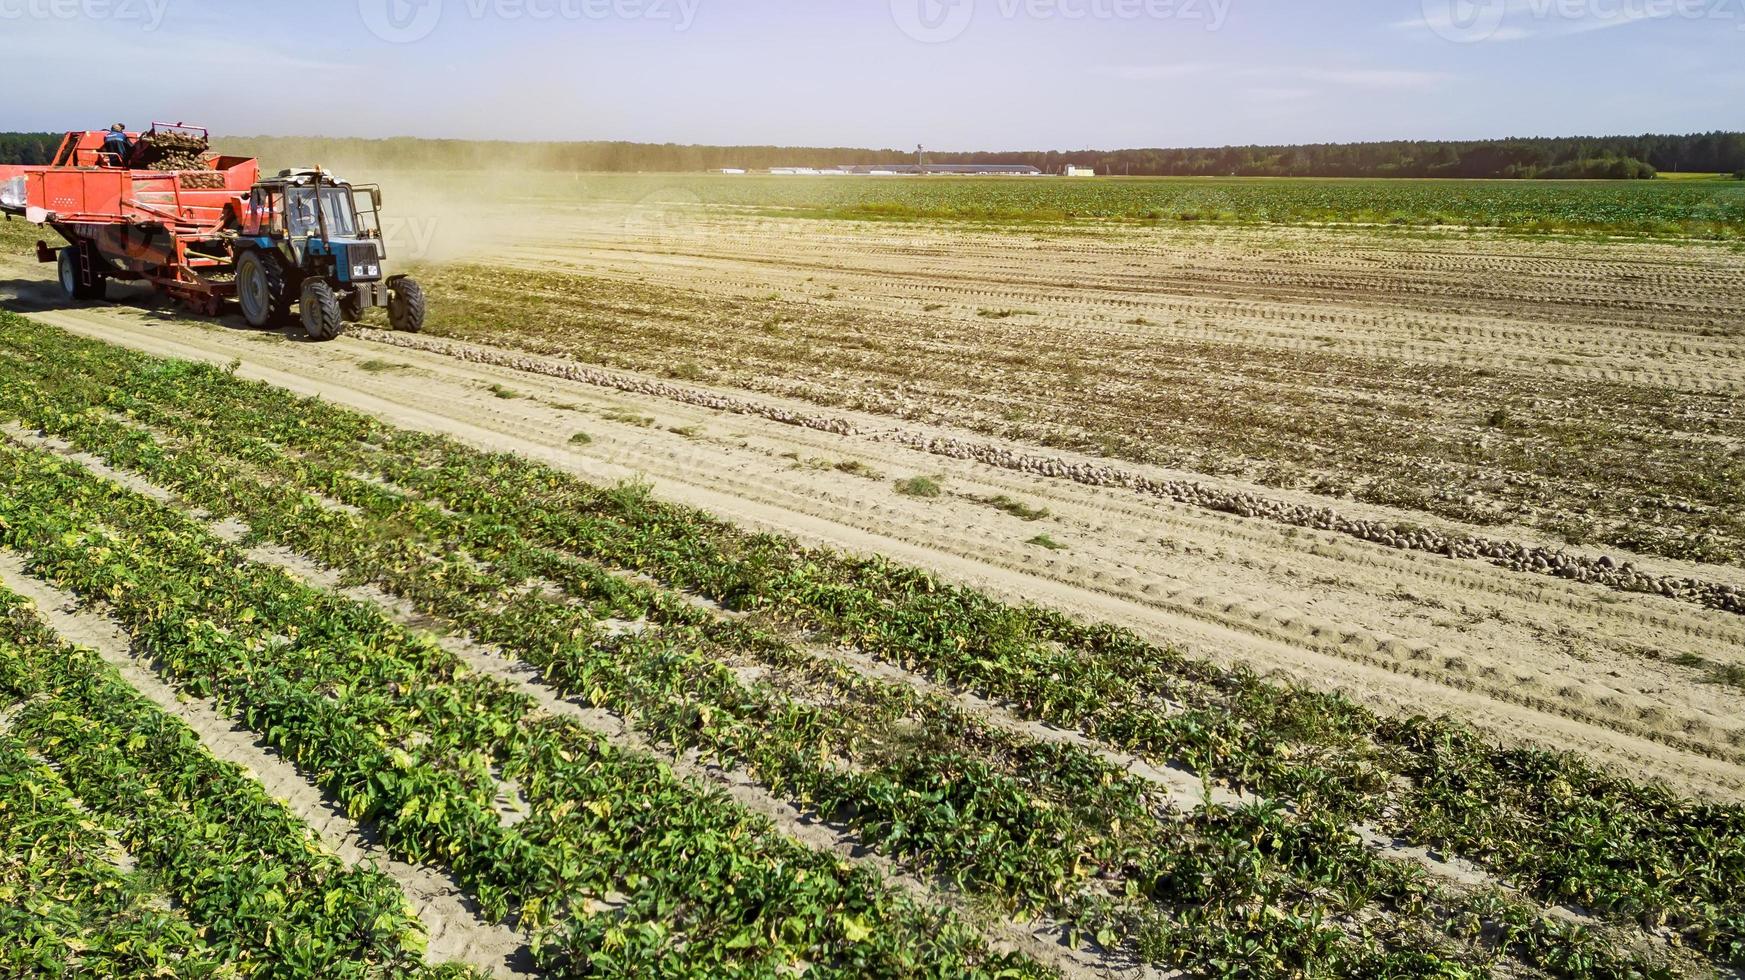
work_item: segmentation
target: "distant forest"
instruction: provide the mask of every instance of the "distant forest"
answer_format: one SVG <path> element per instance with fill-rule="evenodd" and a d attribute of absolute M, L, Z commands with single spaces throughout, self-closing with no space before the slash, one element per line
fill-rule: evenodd
<path fill-rule="evenodd" d="M 1663 171 L 1745 174 L 1745 133 L 1719 131 L 1705 134 L 1620 137 L 1526 138 L 1480 141 L 1403 141 L 1371 143 L 1100 151 L 928 152 L 929 163 L 1016 163 L 1056 173 L 1069 164 L 1095 168 L 1100 174 L 1146 176 L 1234 176 L 1644 179 Z M 378 140 L 280 137 L 222 137 L 214 141 L 225 152 L 259 156 L 271 166 L 314 163 L 477 169 L 501 166 L 561 171 L 678 172 L 731 168 L 764 169 L 774 166 L 828 167 L 836 165 L 914 162 L 913 151 L 759 146 L 728 147 L 618 142 L 524 143 L 397 138 Z M 48 162 L 61 138 L 53 134 L 0 133 L 0 163 L 39 164 Z"/>

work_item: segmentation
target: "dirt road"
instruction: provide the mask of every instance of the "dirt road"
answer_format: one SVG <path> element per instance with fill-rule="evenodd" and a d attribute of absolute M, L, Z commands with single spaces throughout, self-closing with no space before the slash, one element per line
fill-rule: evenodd
<path fill-rule="evenodd" d="M 843 409 L 821 413 L 853 423 L 848 436 L 774 421 L 765 415 L 820 416 L 818 405 L 732 390 L 743 410 L 730 411 L 352 338 L 322 346 L 135 306 L 138 294 L 116 290 L 121 303 L 64 310 L 38 267 L 8 260 L 0 269 L 7 305 L 77 333 L 153 353 L 239 366 L 239 374 L 344 404 L 408 427 L 446 433 L 477 445 L 516 451 L 601 480 L 648 478 L 658 494 L 740 522 L 859 552 L 877 552 L 1019 599 L 1122 625 L 1221 662 L 1239 662 L 1319 688 L 1337 688 L 1381 709 L 1453 714 L 1508 739 L 1579 750 L 1628 773 L 1701 794 L 1737 799 L 1745 792 L 1745 729 L 1737 689 L 1705 683 L 1703 671 L 1673 662 L 1680 653 L 1696 652 L 1712 663 L 1745 664 L 1745 618 L 1666 599 L 1501 569 L 1481 562 L 1386 548 L 1363 541 L 940 456 L 896 442 L 907 434 L 989 437 Z M 1454 526 L 1407 512 L 1197 476 L 1202 482 L 1333 507 L 1356 516 Z M 932 499 L 900 495 L 893 482 L 919 475 L 931 476 L 946 492 Z M 1640 558 L 1645 569 L 1689 570 L 1679 563 Z M 1155 467 L 1136 467 L 1159 478 L 1185 475 Z M 1048 449 L 1068 463 L 1098 461 Z M 1705 570 L 1738 581 L 1737 570 Z"/>

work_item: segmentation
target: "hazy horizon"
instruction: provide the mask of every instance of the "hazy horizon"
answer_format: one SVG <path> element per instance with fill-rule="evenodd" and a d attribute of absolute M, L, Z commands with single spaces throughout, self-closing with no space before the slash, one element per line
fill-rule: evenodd
<path fill-rule="evenodd" d="M 1718 132 L 1732 133 L 1745 132 L 1745 126 L 1737 129 L 1710 129 L 1682 132 L 1518 134 L 1449 138 L 1431 136 L 1380 140 L 1318 141 L 1294 143 L 1237 143 L 1198 145 L 1044 147 L 1027 146 L 922 146 L 927 155 L 1009 153 L 1113 153 L 1127 151 L 1158 150 L 1181 151 L 1235 149 L 1250 147 L 1290 146 L 1297 147 L 1376 144 L 1401 142 L 1452 143 L 1460 142 L 1485 143 L 1533 139 L 1566 140 L 1595 139 L 1629 139 L 1650 136 L 1686 137 Z M 732 149 L 769 147 L 799 150 L 862 150 L 872 152 L 913 154 L 915 146 L 891 146 L 835 144 L 763 143 L 700 143 L 675 140 L 621 140 L 606 138 L 578 138 L 571 140 L 550 140 L 530 138 L 426 136 L 404 133 L 375 136 L 340 136 L 318 133 L 229 133 L 212 130 L 212 139 L 263 140 L 416 140 L 484 143 L 497 142 L 531 146 L 549 142 L 604 143 L 628 143 L 647 146 L 688 146 Z"/>

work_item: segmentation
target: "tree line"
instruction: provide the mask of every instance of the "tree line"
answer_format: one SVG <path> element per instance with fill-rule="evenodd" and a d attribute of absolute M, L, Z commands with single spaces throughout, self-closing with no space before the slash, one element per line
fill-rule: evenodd
<path fill-rule="evenodd" d="M 65 134 L 19 133 L 0 133 L 0 165 L 45 165 L 50 163 Z"/>
<path fill-rule="evenodd" d="M 985 152 L 928 152 L 928 163 L 1026 163 L 1053 174 L 1070 164 L 1113 175 L 1170 176 L 1550 178 L 1643 179 L 1664 172 L 1730 173 L 1745 179 L 1745 132 L 1714 132 L 1697 134 L 1447 141 L 1419 141 L 1212 148 Z M 762 169 L 777 166 L 823 167 L 915 162 L 913 150 L 752 146 L 737 147 L 597 141 L 546 143 L 388 138 L 219 137 L 213 143 L 222 152 L 261 157 L 270 167 L 323 163 L 378 168 L 486 169 L 495 167 L 582 172 L 683 172 L 733 168 Z M 0 164 L 47 164 L 60 143 L 60 134 L 0 133 Z"/>

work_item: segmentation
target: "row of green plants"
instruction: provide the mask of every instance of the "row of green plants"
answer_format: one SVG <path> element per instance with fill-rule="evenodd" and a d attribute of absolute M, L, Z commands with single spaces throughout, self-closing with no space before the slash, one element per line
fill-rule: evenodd
<path fill-rule="evenodd" d="M 178 453 L 140 443 L 98 445 L 103 453 L 176 486 L 202 506 L 247 519 L 255 532 L 339 567 L 371 570 L 373 580 L 484 639 L 528 654 L 562 688 L 629 716 L 678 751 L 705 749 L 712 759 L 745 766 L 765 783 L 851 825 L 866 843 L 996 898 L 1021 915 L 1044 911 L 1067 916 L 1086 935 L 1136 939 L 1150 957 L 1202 966 L 1217 952 L 1246 944 L 1283 962 L 1323 946 L 1331 972 L 1386 955 L 1345 944 L 1334 930 L 1305 925 L 1303 934 L 1242 921 L 1251 908 L 1299 904 L 1308 923 L 1331 882 L 1304 883 L 1294 869 L 1268 860 L 1229 863 L 1213 902 L 1185 866 L 1210 874 L 1183 842 L 1203 831 L 1180 818 L 1156 819 L 1139 784 L 1085 751 L 1032 743 L 977 727 L 940 698 L 925 699 L 798 656 L 774 639 L 710 620 L 682 601 L 582 569 L 543 568 L 575 587 L 583 576 L 612 590 L 616 612 L 651 614 L 664 625 L 633 636 L 607 637 L 587 610 L 529 594 L 473 561 L 482 542 L 440 512 L 354 480 L 340 499 L 376 519 L 372 523 L 320 504 L 282 482 L 239 479 L 224 456 L 204 450 Z M 1339 905 L 1363 906 L 1378 892 L 1409 892 L 1417 902 L 1427 889 L 1401 867 L 1370 862 L 1370 880 L 1341 880 Z M 749 660 L 783 671 L 796 692 L 740 683 L 728 665 Z M 1101 902 L 1083 893 L 1095 875 L 1114 896 Z M 453 562 L 429 551 L 409 561 L 425 541 L 440 541 Z M 1201 844 L 1203 854 L 1247 846 L 1232 839 Z M 1192 911 L 1173 917 L 1161 914 L 1158 903 L 1182 904 Z M 1347 853 L 1368 857 L 1349 833 L 1339 836 Z M 491 549 L 492 563 L 534 560 Z M 907 722 L 916 726 L 899 740 L 882 736 Z M 1280 824 L 1272 833 L 1291 836 L 1296 828 Z"/>
<path fill-rule="evenodd" d="M 532 933 L 536 960 L 551 975 L 759 976 L 805 964 L 812 976 L 1041 976 L 1046 972 L 1020 958 L 992 955 L 972 929 L 896 895 L 872 874 L 791 842 L 720 794 L 701 791 L 650 760 L 626 755 L 570 722 L 541 715 L 532 699 L 476 674 L 434 644 L 386 621 L 378 610 L 307 587 L 279 570 L 251 564 L 186 517 L 42 453 L 0 448 L 0 541 L 28 556 L 31 570 L 90 600 L 102 600 L 129 631 L 140 654 L 153 657 L 190 694 L 214 698 L 312 777 L 356 819 L 371 823 L 392 854 L 450 869 L 493 919 L 510 919 Z M 531 814 L 511 826 L 491 808 L 504 778 L 526 788 Z"/>
<path fill-rule="evenodd" d="M 121 978 L 155 977 L 170 974 L 194 978 L 234 975 L 201 940 L 188 920 L 171 909 L 148 880 L 117 865 L 114 840 L 89 816 L 51 768 L 31 756 L 28 744 L 10 733 L 0 734 L 0 941 L 0 975 L 62 977 L 81 973 Z"/>
<path fill-rule="evenodd" d="M 685 733 L 689 726 L 695 724 L 696 709 L 721 711 L 721 717 L 730 717 L 735 704 L 744 704 L 747 692 L 724 680 L 718 666 L 735 656 L 733 650 L 673 666 L 674 649 L 683 650 L 707 640 L 708 636 L 689 635 L 661 636 L 658 648 L 651 638 L 636 640 L 648 649 L 635 649 L 635 643 L 601 643 L 591 635 L 585 643 L 566 643 L 570 636 L 590 634 L 590 622 L 586 617 L 565 619 L 566 611 L 534 596 L 523 596 L 516 602 L 479 608 L 474 597 L 456 605 L 450 592 L 446 609 L 437 610 L 479 634 L 497 630 L 493 638 L 521 650 L 540 650 L 549 645 L 556 653 L 549 657 L 533 658 L 577 692 L 594 692 L 599 701 L 610 701 L 617 710 L 636 711 L 645 721 L 651 718 L 664 736 L 682 746 L 694 743 L 752 762 L 764 779 L 814 779 L 803 791 L 817 795 L 837 787 L 817 782 L 830 773 L 813 767 L 809 777 L 805 767 L 766 752 L 760 755 L 756 747 L 768 741 L 773 731 L 799 731 L 799 725 L 782 725 L 780 711 L 790 710 L 790 705 L 765 703 L 734 735 L 731 725 L 703 724 L 701 737 Z M 346 525 L 357 522 L 328 510 L 296 491 L 278 498 L 277 504 L 264 504 L 260 498 L 242 512 L 253 524 L 264 519 L 270 534 L 281 535 L 281 541 L 322 556 L 339 567 L 380 568 L 393 554 L 393 549 L 408 541 L 440 542 L 446 546 L 461 544 L 475 553 L 489 553 L 491 563 L 523 563 L 522 578 L 535 573 L 568 579 L 566 587 L 585 595 L 614 595 L 609 612 L 646 614 L 660 604 L 647 594 L 626 608 L 626 586 L 608 576 L 603 582 L 596 567 L 576 574 L 574 561 L 552 561 L 549 555 L 541 566 L 535 550 L 495 546 L 462 523 L 430 507 L 412 506 L 371 483 L 328 471 L 325 477 L 327 491 L 379 518 L 373 548 L 388 549 L 370 556 L 352 545 L 348 552 L 345 542 L 358 536 L 358 527 L 321 527 L 321 525 Z M 1369 856 L 1349 832 L 1325 816 L 1316 820 L 1287 820 L 1277 812 L 1256 817 L 1265 831 L 1255 838 L 1277 840 L 1276 849 L 1287 852 L 1296 847 L 1303 852 L 1288 860 L 1262 861 L 1270 868 L 1288 867 L 1293 875 L 1319 874 L 1323 879 L 1333 872 L 1334 888 L 1343 889 L 1359 905 L 1380 895 L 1393 905 L 1410 905 L 1414 889 L 1432 892 L 1399 872 L 1399 865 L 1385 865 Z M 1581 964 L 1583 957 L 1596 961 L 1603 970 L 1619 970 L 1613 975 L 1626 975 L 1617 965 L 1629 960 L 1605 949 L 1604 943 L 1593 942 L 1566 929 L 1551 929 L 1539 918 L 1503 904 L 1489 918 L 1472 911 L 1493 899 L 1481 895 L 1455 910 L 1446 898 L 1431 897 L 1435 917 L 1454 929 L 1455 915 L 1467 915 L 1483 925 L 1472 930 L 1490 936 L 1504 932 L 1500 948 L 1556 971 L 1576 970 L 1576 975 L 1594 975 L 1595 968 Z M 1126 820 L 1130 828 L 1125 840 L 1130 853 L 1091 854 L 1092 867 L 1107 869 L 1132 863 L 1131 872 L 1112 876 L 1137 887 L 1156 902 L 1193 905 L 1199 910 L 1218 909 L 1218 903 L 1206 903 L 1199 886 L 1190 887 L 1192 880 L 1173 871 L 1160 872 L 1160 868 L 1195 867 L 1209 873 L 1192 851 L 1157 849 L 1157 842 L 1134 835 L 1130 829 L 1144 824 L 1131 813 L 1091 794 L 1094 806 L 1085 807 L 1085 814 L 1105 813 L 1104 822 Z M 251 494 L 244 481 L 213 481 L 213 474 L 223 470 L 223 465 L 206 462 L 210 445 L 190 454 L 180 467 L 165 467 L 160 445 L 141 456 L 140 444 L 128 450 L 114 443 L 102 447 L 107 455 L 124 455 L 131 466 L 158 470 L 153 474 L 185 489 L 207 483 L 201 493 L 202 506 L 224 505 L 227 500 L 224 493 L 242 493 L 238 500 Z M 1240 931 L 1211 929 L 1211 918 L 1192 922 L 1174 921 L 1174 929 L 1159 929 L 1160 916 L 1122 923 L 1127 935 L 1135 935 L 1154 957 L 1182 956 L 1171 951 L 1178 945 L 1197 945 L 1197 956 L 1206 956 L 1214 940 L 1232 945 L 1253 941 L 1253 936 L 1242 936 Z M 912 755 L 901 762 L 910 769 L 886 785 L 934 789 L 936 801 L 942 792 L 956 815 L 958 800 L 949 799 L 950 788 L 961 788 L 964 771 L 973 771 L 978 757 L 949 757 L 936 753 L 932 755 Z M 470 596 L 501 596 L 510 582 L 477 573 L 468 562 L 441 568 L 435 589 L 429 581 L 420 582 L 403 575 L 374 575 L 389 586 L 398 586 L 404 595 L 425 596 L 441 607 L 445 588 L 459 588 L 457 582 L 467 582 L 470 574 L 479 579 L 460 591 Z M 290 480 L 293 485 L 312 476 L 310 472 L 292 473 L 283 468 L 284 454 L 252 435 L 271 423 L 266 419 L 243 418 L 231 437 L 244 436 L 240 443 L 232 443 L 226 452 L 215 453 L 221 459 L 226 454 L 250 456 L 257 466 L 276 467 L 274 481 Z M 960 848 L 953 854 L 953 839 L 966 834 L 973 839 L 987 836 L 960 822 L 942 824 L 934 839 L 921 848 L 921 853 L 933 855 L 938 868 L 956 868 L 960 874 L 982 874 L 981 884 L 986 887 L 986 872 L 1000 868 L 997 861 L 987 868 L 975 868 L 974 860 L 966 861 Z M 1228 827 L 1202 813 L 1201 826 L 1193 830 L 1212 842 L 1201 854 L 1241 851 L 1241 847 L 1232 847 L 1232 841 L 1245 839 L 1231 836 Z M 848 720 L 854 713 L 839 713 L 830 717 L 800 718 L 816 730 L 852 742 L 855 728 Z M 1331 929 L 1307 929 L 1304 936 L 1291 936 L 1282 929 L 1266 929 L 1265 934 L 1282 941 L 1278 949 L 1300 949 L 1328 941 Z M 1086 793 L 1085 785 L 1096 786 L 1096 779 L 1110 779 L 1110 774 L 1096 772 L 1096 766 L 1088 766 L 1091 779 L 1063 780 L 1056 800 Z M 1059 875 L 1039 874 L 1051 866 L 1032 857 L 1012 865 L 1012 854 L 1001 854 L 1008 867 L 1022 868 L 1043 883 L 1059 881 Z M 660 698 L 637 700 L 636 691 L 671 691 L 676 688 L 688 692 L 689 703 L 662 703 Z M 858 809 L 865 807 L 871 786 L 857 786 L 857 792 L 836 799 L 836 807 L 851 802 Z M 625 673 L 620 664 L 627 663 L 656 663 L 669 673 Z M 695 691 L 707 691 L 711 681 L 721 690 L 710 703 L 698 704 Z M 1231 909 L 1240 909 L 1253 899 L 1254 892 L 1243 893 L 1239 887 L 1229 894 L 1238 897 Z M 974 781 L 998 789 L 998 771 Z M 1024 786 L 1041 785 L 1036 772 L 1026 772 Z M 735 641 L 739 652 L 756 646 L 757 642 L 747 643 L 742 635 Z M 999 752 L 982 753 L 982 757 L 1009 755 L 1013 746 L 1007 745 Z M 1001 813 L 996 825 L 1012 824 L 1012 813 Z M 656 609 L 656 615 L 681 620 L 685 617 Z M 952 736 L 959 740 L 954 747 L 959 753 L 965 737 L 961 731 Z M 1262 907 L 1281 894 L 1274 885 Z M 86 419 L 94 425 L 114 425 L 106 419 Z M 905 852 L 901 841 L 895 850 L 914 857 L 913 847 Z M 1035 900 L 1038 895 L 1018 893 L 1019 900 Z M 683 603 L 667 603 L 676 609 L 692 609 Z M 52 401 L 65 404 L 65 394 L 59 394 Z M 980 803 L 970 796 L 971 813 Z M 906 814 L 906 829 L 914 820 L 913 814 Z M 1048 765 L 1058 770 L 1062 763 L 1056 759 Z M 1078 827 L 1077 834 L 1085 834 L 1086 823 Z M 1134 850 L 1142 856 L 1137 861 L 1130 857 Z M 298 420 L 296 429 L 304 429 L 306 423 Z M 910 711 L 926 718 L 928 711 Z M 1508 928 L 1499 930 L 1499 922 L 1508 922 Z M 1636 964 L 1635 970 L 1652 970 Z M 928 779 L 934 779 L 934 785 L 927 786 Z M 612 680 L 612 684 L 602 684 L 602 680 Z M 173 422 L 170 416 L 160 422 Z M 291 535 L 290 541 L 284 541 L 284 535 Z M 421 561 L 432 561 L 427 554 Z M 1059 898 L 1058 894 L 1041 898 Z M 1183 936 L 1193 936 L 1184 943 Z"/>
<path fill-rule="evenodd" d="M 1061 863 L 1075 855 L 1061 850 L 1097 838 L 1034 803 L 1012 777 L 943 749 L 902 763 L 910 773 L 845 773 L 817 764 L 819 740 L 835 741 L 852 715 L 769 703 L 758 706 L 710 659 L 687 653 L 688 642 L 664 644 L 640 660 L 644 670 L 608 677 L 624 650 L 602 645 L 594 650 L 596 675 L 583 684 L 597 701 L 609 700 L 604 683 L 616 694 L 620 709 L 637 710 L 622 700 L 640 688 L 665 692 L 687 689 L 685 700 L 644 699 L 641 713 L 682 749 L 695 744 L 756 761 L 760 772 L 779 774 L 778 788 L 799 791 L 829 812 L 853 806 L 875 842 L 912 855 L 918 851 L 934 859 L 934 870 L 982 882 L 1001 878 L 1008 900 L 1039 905 L 1062 899 L 1065 879 L 1087 876 L 1091 868 L 1142 860 L 1145 849 L 1130 841 L 1121 855 L 1109 850 L 1069 872 Z M 1191 922 L 1171 924 L 1154 915 L 1151 944 L 1175 958 L 1243 945 L 1212 925 L 1229 912 L 1207 903 Z M 533 647 L 549 642 L 555 651 L 594 647 L 575 642 L 590 624 L 551 617 L 524 602 L 476 615 L 480 629 L 526 622 L 542 633 L 519 638 Z M 262 505 L 243 510 L 258 522 L 271 515 L 282 533 L 300 532 L 302 545 L 334 521 L 348 520 L 295 492 L 280 492 L 278 513 Z M 1097 791 L 1098 781 L 1081 779 L 1048 795 L 1057 801 L 1088 797 L 1081 810 L 1104 824 L 1119 826 L 1124 813 L 1133 827 L 1145 821 L 1143 808 Z M 274 486 L 225 480 L 203 503 L 221 509 L 229 499 L 274 498 Z M 1287 951 L 1302 940 L 1278 929 L 1260 930 L 1250 924 L 1237 926 L 1250 946 L 1270 936 L 1258 949 Z M 209 456 L 187 458 L 179 475 L 186 480 L 213 479 L 226 465 Z M 1272 900 L 1308 901 L 1304 888 L 1285 891 L 1276 873 L 1253 887 Z M 401 522 L 386 537 L 401 544 L 424 537 L 424 530 Z M 465 580 L 467 562 L 440 565 L 434 579 Z M 484 582 L 471 593 L 489 598 L 502 594 L 502 583 Z M 743 713 L 756 706 L 763 709 L 751 723 L 734 718 L 735 700 Z M 1233 904 L 1255 896 L 1232 885 L 1227 892 Z M 1108 781 L 1107 766 L 1090 774 Z M 1309 946 L 1329 946 L 1325 934 Z M 1051 778 L 1045 766 L 1033 778 Z"/>
<path fill-rule="evenodd" d="M 554 550 L 653 576 L 665 584 L 813 630 L 895 664 L 1012 704 L 1028 717 L 1074 727 L 1115 745 L 1182 762 L 1209 776 L 1354 820 L 1373 819 L 1406 838 L 1476 858 L 1540 897 L 1689 929 L 1693 940 L 1723 957 L 1739 957 L 1740 901 L 1727 884 L 1745 873 L 1745 840 L 1739 808 L 1702 803 L 1606 776 L 1572 757 L 1496 746 L 1451 721 L 1379 718 L 1339 698 L 1284 689 L 1150 647 L 1121 631 L 1077 624 L 1043 610 L 1016 609 L 888 563 L 798 548 L 785 539 L 744 534 L 700 515 L 653 503 L 643 495 L 603 489 L 512 457 L 476 453 L 437 438 L 387 429 L 362 417 L 206 371 L 143 370 L 130 356 L 98 351 L 86 369 L 122 391 L 141 393 L 167 421 L 181 410 L 208 427 L 237 415 L 250 430 L 336 472 L 362 471 L 458 513 L 503 524 Z M 1187 705 L 1188 713 L 1160 710 L 1170 703 Z"/>
<path fill-rule="evenodd" d="M 1017 609 L 887 562 L 797 548 L 790 540 L 752 536 L 651 502 L 644 495 L 602 492 L 560 477 L 554 494 L 549 473 L 526 479 L 503 459 L 443 463 L 431 453 L 400 458 L 391 451 L 364 454 L 355 462 L 369 472 L 454 511 L 510 524 L 545 546 L 651 576 L 665 584 L 829 638 L 873 657 L 1011 706 L 1025 717 L 1076 729 L 1113 746 L 1181 764 L 1212 779 L 1357 821 L 1366 820 L 1409 840 L 1470 857 L 1545 899 L 1652 919 L 1684 904 L 1699 906 L 1696 919 L 1730 923 L 1718 948 L 1731 950 L 1740 935 L 1740 897 L 1725 883 L 1745 877 L 1745 812 L 1610 777 L 1572 756 L 1501 746 L 1447 719 L 1378 717 L 1341 698 L 1266 684 L 1244 671 L 1227 672 L 1152 646 L 1123 631 L 1079 624 L 1041 609 Z"/>
<path fill-rule="evenodd" d="M 23 808 L 6 807 L 0 818 L 8 836 L 5 854 L 20 857 L 15 910 L 28 916 L 0 930 L 22 942 L 0 944 L 1 955 L 48 975 L 153 975 L 277 977 L 465 977 L 469 972 L 456 966 L 427 971 L 420 962 L 426 939 L 396 882 L 371 866 L 349 868 L 319 845 L 308 828 L 243 771 L 211 757 L 192 730 L 142 697 L 93 652 L 61 643 L 21 598 L 0 590 L 0 696 L 9 706 L 5 753 L 19 764 L 4 767 L 20 781 L 7 791 Z M 72 896 L 85 893 L 108 905 L 124 898 L 132 908 L 99 908 L 85 914 L 83 935 L 62 926 L 80 921 L 74 906 L 37 905 L 22 895 Z M 105 841 L 129 854 L 137 870 L 123 874 L 97 845 Z"/>
<path fill-rule="evenodd" d="M 714 619 L 675 597 L 606 575 L 599 568 L 530 549 L 356 477 L 328 473 L 326 490 L 361 516 L 318 506 L 294 488 L 309 473 L 274 468 L 266 493 L 223 475 L 225 454 L 205 444 L 186 453 L 181 468 L 156 470 L 204 504 L 230 505 L 263 536 L 341 568 L 371 570 L 372 581 L 480 638 L 523 652 L 563 689 L 635 718 L 678 749 L 703 748 L 827 813 L 844 814 L 866 842 L 971 887 L 1064 916 L 1081 932 L 1132 938 L 1149 959 L 1201 968 L 1224 950 L 1247 944 L 1255 957 L 1287 957 L 1323 942 L 1331 972 L 1366 972 L 1363 957 L 1325 931 L 1233 928 L 1229 916 L 1298 900 L 1337 921 L 1372 902 L 1382 903 L 1390 943 L 1405 950 L 1441 945 L 1414 917 L 1442 923 L 1461 939 L 1561 972 L 1582 957 L 1622 974 L 1630 957 L 1578 932 L 1554 927 L 1528 906 L 1452 893 L 1429 884 L 1416 866 L 1376 858 L 1336 819 L 1263 807 L 1240 829 L 1220 819 L 1156 819 L 1139 783 L 1087 750 L 1038 743 L 979 728 L 946 697 L 917 697 L 907 686 L 871 682 L 842 667 L 798 653 L 778 638 L 753 627 Z M 497 568 L 514 567 L 610 606 L 591 611 L 525 591 L 525 578 L 503 576 Z M 648 616 L 662 627 L 631 636 L 602 636 L 595 615 Z M 1068 889 L 1093 873 L 1126 902 L 1068 901 Z M 852 780 L 804 750 L 816 738 L 828 739 L 834 754 L 861 769 Z M 1370 954 L 1401 973 L 1448 966 L 1434 956 L 1400 958 L 1396 954 Z M 749 662 L 776 673 L 776 684 L 742 684 L 727 665 Z M 441 543 L 413 563 L 407 541 Z M 1486 908 L 1486 931 L 1462 924 L 1475 908 Z M 454 566 L 440 556 L 457 552 L 477 560 Z M 1194 910 L 1171 921 L 1157 905 Z M 251 453 L 260 467 L 273 450 Z M 902 806 L 903 794 L 925 806 Z M 1040 814 L 1023 793 L 1048 808 Z"/>
<path fill-rule="evenodd" d="M 1513 231 L 1669 235 L 1738 240 L 1745 225 L 1745 187 L 1725 181 L 1593 181 L 1336 179 L 1160 178 L 1125 180 L 1037 180 L 836 178 L 816 180 L 751 175 L 726 178 L 612 175 L 596 178 L 581 191 L 589 197 L 637 201 L 676 199 L 797 216 L 877 220 L 972 221 L 1007 223 L 1107 222 L 1428 225 L 1495 227 Z M 563 180 L 533 187 L 549 199 L 574 199 L 576 184 Z"/>

